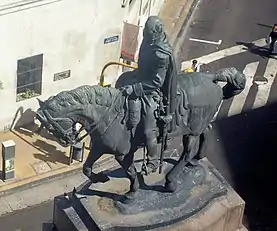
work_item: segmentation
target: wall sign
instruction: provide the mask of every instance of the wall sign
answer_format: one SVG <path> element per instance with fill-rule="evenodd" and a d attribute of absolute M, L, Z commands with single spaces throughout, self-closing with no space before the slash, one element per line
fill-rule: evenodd
<path fill-rule="evenodd" d="M 119 35 L 114 36 L 108 37 L 104 39 L 104 44 L 109 44 L 110 43 L 117 42 L 119 39 Z"/>
<path fill-rule="evenodd" d="M 66 71 L 54 74 L 54 81 L 56 81 L 68 78 L 70 77 L 71 71 L 69 70 Z"/>

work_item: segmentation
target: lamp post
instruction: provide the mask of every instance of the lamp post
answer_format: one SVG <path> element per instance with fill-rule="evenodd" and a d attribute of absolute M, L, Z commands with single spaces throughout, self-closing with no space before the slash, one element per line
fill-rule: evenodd
<path fill-rule="evenodd" d="M 84 154 L 84 147 L 85 143 L 83 142 L 79 142 L 75 144 L 73 144 L 70 148 L 70 153 L 69 164 L 70 166 L 74 159 L 75 160 L 76 160 L 80 162 L 83 162 Z"/>

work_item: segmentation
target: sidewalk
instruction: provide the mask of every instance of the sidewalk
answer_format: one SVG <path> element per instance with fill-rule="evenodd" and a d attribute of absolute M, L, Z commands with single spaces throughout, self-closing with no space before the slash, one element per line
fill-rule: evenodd
<path fill-rule="evenodd" d="M 48 134 L 44 131 L 39 135 L 34 132 L 38 129 L 37 125 L 30 125 L 15 131 L 0 134 L 0 142 L 10 140 L 14 140 L 16 144 L 15 173 L 16 178 L 7 182 L 0 181 L 0 197 L 17 191 L 21 191 L 42 183 L 51 179 L 60 179 L 73 172 L 81 172 L 82 163 L 74 161 L 69 167 L 69 148 L 63 148 Z M 170 35 L 170 40 L 174 45 L 178 38 L 183 26 L 188 20 L 198 0 L 166 0 L 163 7 L 160 12 L 160 16 L 164 22 L 167 34 Z M 111 161 L 112 155 L 104 155 L 97 163 L 95 167 L 97 167 Z M 88 147 L 89 139 L 86 140 L 85 157 L 88 155 Z M 2 166 L 2 160 L 0 160 L 0 166 Z M 0 152 L 2 152 L 1 147 L 0 148 Z"/>
<path fill-rule="evenodd" d="M 16 143 L 15 172 L 16 177 L 14 180 L 0 181 L 0 195 L 8 193 L 12 191 L 16 188 L 18 189 L 23 186 L 32 185 L 36 184 L 36 182 L 56 176 L 60 174 L 65 174 L 74 170 L 82 168 L 82 163 L 75 161 L 69 166 L 69 148 L 65 148 L 61 146 L 44 130 L 39 135 L 34 132 L 38 129 L 38 125 L 32 124 L 10 132 L 0 134 L 0 142 L 12 140 Z M 85 139 L 85 159 L 88 154 L 89 138 Z M 106 159 L 111 157 L 111 155 L 104 155 L 99 161 L 101 162 Z M 2 166 L 2 157 L 0 160 L 0 166 Z M 2 154 L 2 145 L 0 151 Z"/>

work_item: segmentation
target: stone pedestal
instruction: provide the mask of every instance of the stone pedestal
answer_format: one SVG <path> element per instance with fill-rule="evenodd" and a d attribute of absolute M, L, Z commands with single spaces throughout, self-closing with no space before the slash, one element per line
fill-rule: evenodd
<path fill-rule="evenodd" d="M 145 183 L 137 194 L 135 200 L 127 203 L 122 195 L 128 190 L 129 183 L 120 169 L 113 170 L 107 174 L 111 180 L 105 183 L 89 184 L 82 187 L 82 189 L 68 196 L 63 196 L 55 198 L 54 209 L 54 217 L 53 222 L 58 230 L 77 231 L 97 230 L 102 231 L 127 231 L 161 230 L 171 231 L 175 230 L 196 231 L 242 231 L 246 230 L 242 225 L 242 220 L 245 203 L 224 179 L 216 169 L 205 158 L 201 163 L 199 167 L 184 171 L 178 178 L 178 188 L 176 192 L 172 194 L 163 192 L 161 186 L 164 182 L 162 181 L 163 175 L 154 174 L 145 178 Z M 171 163 L 166 165 L 164 175 L 172 167 Z"/>

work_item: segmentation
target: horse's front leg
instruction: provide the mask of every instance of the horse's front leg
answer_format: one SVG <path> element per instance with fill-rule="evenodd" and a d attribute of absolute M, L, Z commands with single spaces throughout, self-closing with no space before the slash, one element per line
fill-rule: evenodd
<path fill-rule="evenodd" d="M 126 195 L 126 198 L 131 200 L 132 199 L 133 199 L 140 186 L 139 182 L 138 177 L 134 163 L 134 151 L 130 151 L 127 155 L 120 155 L 115 157 L 118 162 L 121 166 L 122 168 L 125 172 L 127 176 L 130 181 L 130 188 Z"/>
<path fill-rule="evenodd" d="M 208 137 L 207 133 L 208 133 L 210 129 L 206 129 L 200 136 L 199 141 L 199 149 L 197 154 L 194 159 L 199 160 L 203 159 L 204 157 L 205 159 L 205 154 L 208 141 L 207 142 Z"/>
<path fill-rule="evenodd" d="M 93 165 L 104 153 L 104 149 L 100 146 L 96 144 L 91 144 L 91 146 L 90 151 L 86 160 L 84 164 L 83 165 L 83 174 L 89 178 L 93 183 L 95 183 L 99 181 L 101 181 L 103 180 L 98 177 L 101 175 L 93 173 L 92 169 Z"/>
<path fill-rule="evenodd" d="M 177 180 L 180 173 L 183 172 L 186 166 L 191 163 L 192 165 L 193 158 L 197 155 L 199 148 L 199 140 L 200 140 L 199 136 L 184 136 L 183 138 L 184 150 L 181 156 L 176 165 L 173 166 L 173 167 L 168 173 L 165 178 L 166 178 L 166 182 L 165 187 L 168 192 L 174 192 L 177 188 Z"/>

